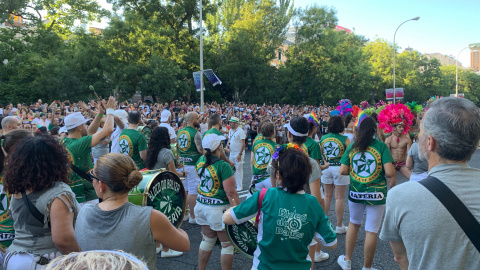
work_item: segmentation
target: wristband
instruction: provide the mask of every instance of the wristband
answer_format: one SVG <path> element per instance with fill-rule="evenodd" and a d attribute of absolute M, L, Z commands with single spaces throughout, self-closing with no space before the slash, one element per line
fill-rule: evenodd
<path fill-rule="evenodd" d="M 114 109 L 109 108 L 107 109 L 106 110 L 106 115 L 110 115 L 109 114 L 113 115 L 114 111 Z"/>
<path fill-rule="evenodd" d="M 95 116 L 100 117 L 104 117 L 106 115 L 102 115 L 98 114 Z"/>

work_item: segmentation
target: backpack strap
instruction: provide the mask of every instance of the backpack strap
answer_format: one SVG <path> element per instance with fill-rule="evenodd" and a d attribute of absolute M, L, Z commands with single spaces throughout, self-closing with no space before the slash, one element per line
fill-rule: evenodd
<path fill-rule="evenodd" d="M 449 212 L 459 225 L 475 247 L 480 254 L 480 224 L 473 215 L 464 204 L 443 182 L 436 178 L 432 176 L 428 176 L 427 178 L 418 182 L 421 184 L 431 192 L 444 206 Z"/>
<path fill-rule="evenodd" d="M 256 225 L 258 226 L 260 218 L 260 214 L 263 202 L 264 197 L 268 189 L 266 188 L 262 188 L 259 195 L 258 204 L 258 210 L 257 215 L 255 221 L 256 221 Z"/>
<path fill-rule="evenodd" d="M 24 190 L 23 192 L 22 190 L 21 194 L 24 202 L 30 212 L 37 220 L 43 224 L 44 222 L 44 215 L 40 213 L 38 209 L 36 207 L 29 199 Z"/>

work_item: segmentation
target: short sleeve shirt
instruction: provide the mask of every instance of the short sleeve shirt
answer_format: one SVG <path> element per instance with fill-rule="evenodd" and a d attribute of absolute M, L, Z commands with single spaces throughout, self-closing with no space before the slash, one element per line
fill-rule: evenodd
<path fill-rule="evenodd" d="M 69 157 L 70 162 L 75 166 L 87 174 L 93 167 L 93 161 L 91 155 L 91 149 L 92 135 L 88 135 L 90 136 L 85 136 L 78 139 L 72 138 L 65 138 L 64 141 Z M 80 203 L 87 201 L 92 200 L 97 198 L 95 191 L 92 184 L 81 177 L 77 174 L 71 170 L 69 185 L 76 196 L 77 201 Z"/>
<path fill-rule="evenodd" d="M 125 129 L 120 133 L 119 141 L 120 153 L 130 156 L 133 160 L 138 168 L 139 169 L 143 169 L 144 167 L 143 161 L 140 156 L 140 152 L 147 149 L 147 143 L 145 137 L 139 132 L 133 129 Z"/>
<path fill-rule="evenodd" d="M 262 202 L 257 240 L 259 241 L 255 252 L 253 266 L 260 270 L 267 269 L 310 269 L 311 261 L 307 261 L 308 248 L 313 239 L 321 243 L 326 246 L 331 246 L 336 244 L 336 234 L 330 222 L 318 202 L 316 198 L 301 191 L 294 194 L 289 193 L 280 188 L 269 188 Z M 258 209 L 259 192 L 256 193 L 236 207 L 230 210 L 235 223 L 239 224 L 247 221 L 256 216 Z"/>
<path fill-rule="evenodd" d="M 427 172 L 428 170 L 428 161 L 424 161 L 419 158 L 419 154 L 418 143 L 416 142 L 414 142 L 410 148 L 408 152 L 408 156 L 410 156 L 413 158 L 414 164 L 413 169 L 413 173 L 417 174 L 421 174 Z"/>
<path fill-rule="evenodd" d="M 312 158 L 317 160 L 321 160 L 322 158 L 319 144 L 313 139 L 311 137 L 307 137 L 307 139 L 305 143 L 303 144 L 306 146 L 308 153 L 308 155 Z"/>
<path fill-rule="evenodd" d="M 268 178 L 270 176 L 267 172 L 267 168 L 275 151 L 278 146 L 276 143 L 268 139 L 262 137 L 255 142 L 253 146 L 253 150 L 252 154 L 254 155 L 252 167 L 254 179 L 255 183 L 259 183 Z"/>
<path fill-rule="evenodd" d="M 166 148 L 162 148 L 159 152 L 157 157 L 157 161 L 154 166 L 153 168 L 148 168 L 151 170 L 161 169 L 163 168 L 167 169 L 170 162 L 174 161 L 174 157 L 172 151 Z"/>
<path fill-rule="evenodd" d="M 350 144 L 340 161 L 341 163 L 350 167 L 350 185 L 349 200 L 356 203 L 375 205 L 385 204 L 387 193 L 387 184 L 383 165 L 390 162 L 393 162 L 393 158 L 386 144 L 377 140 L 373 140 L 365 152 L 361 152 L 354 148 L 353 149 L 353 144 Z"/>
<path fill-rule="evenodd" d="M 222 160 L 216 162 L 203 170 L 203 166 L 206 162 L 206 158 L 203 154 L 197 162 L 196 169 L 198 174 L 200 178 L 200 183 L 198 187 L 198 192 L 197 201 L 203 204 L 212 205 L 226 205 L 230 203 L 227 197 L 223 186 L 223 182 L 229 178 L 234 175 L 233 171 L 230 165 L 226 162 Z"/>
<path fill-rule="evenodd" d="M 234 153 L 239 153 L 242 147 L 242 140 L 245 140 L 246 136 L 244 130 L 240 127 L 239 127 L 235 130 L 230 129 L 228 136 L 230 147 L 231 152 Z"/>

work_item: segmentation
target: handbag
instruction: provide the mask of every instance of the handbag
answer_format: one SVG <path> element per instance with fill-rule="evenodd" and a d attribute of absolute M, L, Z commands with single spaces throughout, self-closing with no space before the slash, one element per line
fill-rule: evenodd
<path fill-rule="evenodd" d="M 428 178 L 418 182 L 426 188 L 442 203 L 459 225 L 475 247 L 480 254 L 480 234 L 477 232 L 480 232 L 480 224 L 473 215 L 464 204 L 445 184 L 435 177 L 431 176 L 426 177 Z"/>

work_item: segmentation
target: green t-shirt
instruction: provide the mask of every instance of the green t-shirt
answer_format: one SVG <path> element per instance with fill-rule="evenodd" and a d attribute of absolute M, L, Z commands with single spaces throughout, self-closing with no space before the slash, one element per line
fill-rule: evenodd
<path fill-rule="evenodd" d="M 216 128 L 212 128 L 208 130 L 207 130 L 202 137 L 202 140 L 206 135 L 211 134 L 216 134 L 220 136 L 223 136 L 223 133 L 217 129 Z"/>
<path fill-rule="evenodd" d="M 70 161 L 75 166 L 87 174 L 94 167 L 93 160 L 91 156 L 91 149 L 92 135 L 88 135 L 90 136 L 85 136 L 78 139 L 72 138 L 64 138 L 64 144 L 68 152 Z M 73 171 L 71 171 L 69 185 L 74 193 L 76 194 L 76 198 L 79 203 L 82 203 L 86 201 L 93 200 L 98 198 L 93 187 L 92 183 L 84 179 L 78 175 Z"/>
<path fill-rule="evenodd" d="M 14 238 L 15 234 L 14 226 L 14 222 L 12 218 L 9 214 L 9 209 L 10 205 L 11 195 L 6 192 L 3 187 L 3 175 L 4 174 L 0 173 L 0 213 L 0 247 L 4 248 L 4 249 L 8 248 L 11 244 Z"/>
<path fill-rule="evenodd" d="M 225 205 L 230 203 L 226 195 L 222 182 L 235 174 L 232 169 L 228 163 L 222 160 L 216 162 L 212 165 L 208 166 L 204 171 L 202 175 L 200 176 L 203 166 L 206 161 L 206 157 L 202 155 L 197 162 L 196 169 L 199 175 L 200 179 L 200 183 L 198 189 L 197 201 L 203 204 L 212 205 Z"/>
<path fill-rule="evenodd" d="M 337 241 L 335 232 L 328 218 L 322 209 L 316 198 L 302 191 L 292 194 L 280 188 L 270 188 L 266 193 L 262 203 L 259 226 L 258 227 L 258 245 L 254 255 L 253 266 L 260 270 L 267 269 L 283 270 L 298 269 L 310 269 L 311 261 L 307 261 L 308 249 L 309 245 L 314 239 L 326 246 L 331 246 L 335 245 Z M 233 218 L 237 224 L 243 223 L 251 219 L 256 216 L 258 209 L 259 192 L 257 192 L 248 199 L 236 207 L 230 210 Z"/>
<path fill-rule="evenodd" d="M 141 133 L 136 130 L 132 129 L 125 129 L 120 133 L 119 141 L 120 153 L 130 156 L 132 158 L 139 170 L 143 169 L 144 167 L 143 161 L 140 156 L 140 152 L 147 149 L 147 143 L 145 137 Z"/>
<path fill-rule="evenodd" d="M 350 167 L 350 183 L 349 200 L 353 202 L 372 205 L 380 205 L 386 203 L 387 189 L 387 184 L 383 165 L 394 161 L 392 156 L 386 144 L 377 140 L 373 140 L 365 152 L 361 152 L 356 149 L 353 149 L 353 143 L 349 145 L 340 162 Z"/>
<path fill-rule="evenodd" d="M 263 138 L 263 135 L 261 133 L 257 133 L 259 134 L 254 138 L 253 145 L 257 142 L 256 141 Z"/>
<path fill-rule="evenodd" d="M 345 152 L 346 148 L 346 139 L 349 137 L 335 133 L 329 133 L 321 137 L 320 144 L 326 157 L 327 157 L 330 163 L 330 166 L 340 166 L 340 160 Z"/>
<path fill-rule="evenodd" d="M 307 139 L 305 143 L 304 144 L 307 149 L 309 157 L 316 160 L 322 160 L 321 152 L 319 144 L 313 139 L 311 137 L 307 137 Z"/>
<path fill-rule="evenodd" d="M 198 131 L 192 127 L 188 126 L 178 131 L 177 138 L 180 155 L 183 159 L 186 165 L 196 165 L 197 162 L 201 155 L 199 153 L 195 143 L 194 138 Z"/>
<path fill-rule="evenodd" d="M 253 162 L 253 178 L 255 183 L 259 183 L 268 178 L 269 176 L 267 171 L 267 167 L 271 160 L 271 158 L 275 151 L 278 146 L 278 144 L 266 138 L 261 138 L 257 139 L 253 146 L 253 153 L 254 157 Z"/>

